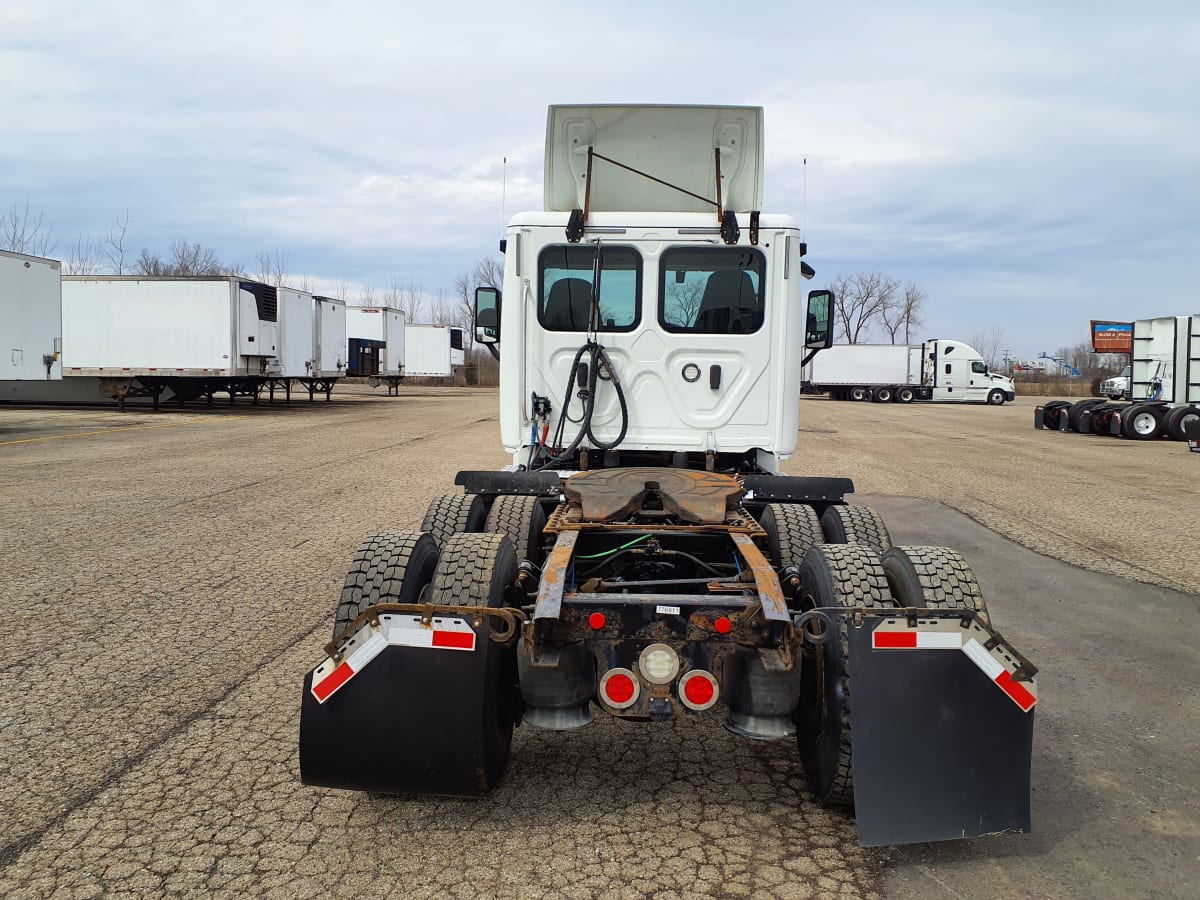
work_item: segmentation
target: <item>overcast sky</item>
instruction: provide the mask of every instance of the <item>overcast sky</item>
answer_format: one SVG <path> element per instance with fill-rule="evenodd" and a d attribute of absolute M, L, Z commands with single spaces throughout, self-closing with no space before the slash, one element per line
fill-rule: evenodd
<path fill-rule="evenodd" d="M 767 168 L 764 209 L 804 218 L 815 287 L 837 274 L 876 271 L 923 285 L 928 295 L 924 336 L 959 337 L 998 326 L 1013 351 L 1027 357 L 1084 339 L 1088 319 L 1200 313 L 1200 9 L 1195 2 L 801 3 L 445 2 L 86 2 L 4 3 L 0 23 L 0 209 L 27 202 L 53 226 L 59 257 L 78 235 L 99 236 L 127 209 L 130 245 L 163 252 L 175 237 L 214 246 L 223 260 L 251 267 L 260 249 L 283 248 L 295 273 L 381 287 L 394 277 L 418 283 L 428 293 L 452 289 L 455 276 L 495 249 L 502 230 L 502 160 L 507 157 L 507 213 L 540 208 L 546 106 L 552 103 L 623 102 L 744 104 L 765 106 Z"/>

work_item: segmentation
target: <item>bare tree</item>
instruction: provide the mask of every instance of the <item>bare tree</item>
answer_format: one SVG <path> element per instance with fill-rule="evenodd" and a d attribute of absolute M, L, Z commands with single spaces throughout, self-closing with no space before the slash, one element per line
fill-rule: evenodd
<path fill-rule="evenodd" d="M 101 243 L 102 252 L 114 274 L 120 275 L 124 274 L 127 266 L 125 255 L 125 242 L 129 219 L 128 211 L 126 211 L 123 219 L 118 215 L 113 227 Z"/>
<path fill-rule="evenodd" d="M 503 284 L 503 262 L 492 257 L 483 257 L 476 263 L 473 272 L 475 287 L 483 286 L 501 289 Z"/>
<path fill-rule="evenodd" d="M 15 202 L 10 210 L 0 214 L 0 248 L 33 256 L 48 257 L 54 250 L 56 243 L 52 237 L 52 229 L 43 226 L 44 212 L 38 212 L 34 217 L 27 199 L 23 207 Z"/>
<path fill-rule="evenodd" d="M 300 290 L 311 294 L 313 291 L 313 286 L 311 276 L 307 275 L 302 275 L 298 277 L 297 285 Z"/>
<path fill-rule="evenodd" d="M 165 260 L 143 247 L 134 266 L 134 271 L 138 274 L 153 276 L 207 276 L 224 274 L 231 269 L 221 264 L 214 249 L 205 247 L 197 242 L 191 242 L 184 238 L 174 240 L 170 247 L 170 257 Z M 235 271 L 241 267 L 233 267 Z"/>
<path fill-rule="evenodd" d="M 376 301 L 376 296 L 374 288 L 368 285 L 363 285 L 360 291 L 359 298 L 359 305 L 366 307 L 374 307 L 378 305 Z"/>
<path fill-rule="evenodd" d="M 454 313 L 454 306 L 446 292 L 442 290 L 430 300 L 430 316 L 433 324 L 450 324 L 456 317 Z"/>
<path fill-rule="evenodd" d="M 399 279 L 393 276 L 387 286 L 381 290 L 381 302 L 383 307 L 393 309 L 399 309 L 400 307 L 403 294 L 403 288 Z"/>
<path fill-rule="evenodd" d="M 401 296 L 398 307 L 403 311 L 407 322 L 416 322 L 421 318 L 424 301 L 424 296 L 420 286 L 408 280 L 401 290 Z"/>
<path fill-rule="evenodd" d="M 1002 365 L 1002 349 L 1005 343 L 1004 331 L 997 325 L 991 325 L 990 327 L 978 329 L 972 332 L 969 342 L 985 361 L 989 368 L 999 370 Z"/>
<path fill-rule="evenodd" d="M 64 256 L 62 270 L 63 274 L 76 275 L 91 275 L 100 272 L 103 262 L 103 253 L 100 244 L 81 235 L 68 247 Z"/>
<path fill-rule="evenodd" d="M 683 327 L 690 327 L 698 315 L 705 287 L 704 281 L 686 281 L 681 284 L 669 280 L 664 301 L 664 319 L 671 324 Z"/>
<path fill-rule="evenodd" d="M 345 282 L 340 280 L 336 282 L 334 290 L 334 298 L 345 303 L 349 303 L 349 289 Z"/>
<path fill-rule="evenodd" d="M 830 285 L 836 297 L 834 315 L 840 336 L 852 344 L 860 343 L 868 334 L 872 325 L 881 320 L 884 310 L 895 303 L 901 288 L 899 281 L 875 272 L 846 276 L 838 274 Z"/>
<path fill-rule="evenodd" d="M 253 274 L 258 281 L 278 287 L 282 287 L 287 279 L 289 258 L 288 252 L 280 248 L 275 248 L 269 251 L 260 251 L 257 258 L 257 268 Z"/>
<path fill-rule="evenodd" d="M 892 344 L 896 344 L 902 333 L 903 343 L 911 343 L 911 332 L 923 323 L 921 312 L 922 303 L 925 296 L 923 289 L 912 281 L 904 286 L 903 293 L 895 295 L 882 309 L 879 317 L 882 328 L 888 335 Z"/>

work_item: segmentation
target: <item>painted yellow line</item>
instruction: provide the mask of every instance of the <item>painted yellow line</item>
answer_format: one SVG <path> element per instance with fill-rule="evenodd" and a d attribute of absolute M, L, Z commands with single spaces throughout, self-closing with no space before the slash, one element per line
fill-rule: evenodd
<path fill-rule="evenodd" d="M 250 416 L 223 416 L 215 418 L 200 418 L 182 422 L 155 424 L 122 426 L 118 427 L 94 431 L 6 441 L 0 441 L 0 446 L 36 442 L 41 442 L 96 435 L 118 432 L 126 432 L 139 429 L 148 429 L 178 427 L 188 425 L 245 419 Z"/>

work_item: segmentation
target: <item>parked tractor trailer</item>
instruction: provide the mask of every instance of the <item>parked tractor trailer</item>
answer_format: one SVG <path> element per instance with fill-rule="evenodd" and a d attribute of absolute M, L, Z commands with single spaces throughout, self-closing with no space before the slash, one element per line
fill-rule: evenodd
<path fill-rule="evenodd" d="M 1132 351 L 1126 390 L 1131 402 L 1122 403 L 1102 398 L 1089 398 L 1078 401 L 1054 400 L 1035 408 L 1034 427 L 1143 440 L 1154 440 L 1165 437 L 1177 441 L 1187 441 L 1191 435 L 1188 430 L 1200 424 L 1200 315 L 1160 317 L 1138 320 L 1133 323 Z"/>
<path fill-rule="evenodd" d="M 1012 378 L 991 372 L 979 352 L 960 340 L 938 339 L 910 345 L 874 344 L 850 344 L 833 346 L 817 355 L 804 366 L 802 387 L 806 393 L 828 393 L 832 399 L 841 400 L 909 403 L 915 400 L 947 402 L 980 402 L 998 406 L 1016 397 Z"/>
<path fill-rule="evenodd" d="M 813 793 L 824 803 L 854 805 L 862 844 L 882 845 L 1028 830 L 1036 670 L 995 627 L 970 567 L 954 549 L 894 546 L 878 514 L 846 501 L 854 486 L 845 477 L 788 477 L 780 466 L 797 453 L 800 383 L 791 374 L 830 348 L 832 294 L 804 287 L 814 274 L 794 219 L 762 211 L 763 110 L 749 107 L 553 106 L 547 119 L 544 210 L 517 214 L 506 229 L 503 291 L 482 287 L 476 292 L 475 337 L 500 355 L 500 437 L 513 462 L 500 471 L 462 471 L 455 491 L 433 500 L 418 530 L 375 533 L 361 547 L 347 576 L 323 658 L 304 676 L 299 741 L 301 778 L 315 786 L 412 794 L 485 795 L 504 776 L 515 726 L 570 731 L 608 715 L 645 728 L 683 718 L 712 718 L 745 739 L 793 742 Z M 702 766 L 715 781 L 731 761 L 709 754 Z M 537 767 L 538 745 L 526 743 L 524 766 Z"/>

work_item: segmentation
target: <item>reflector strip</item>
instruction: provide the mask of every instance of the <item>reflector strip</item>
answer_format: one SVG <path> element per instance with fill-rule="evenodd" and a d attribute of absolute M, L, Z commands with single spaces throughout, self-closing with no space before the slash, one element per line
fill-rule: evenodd
<path fill-rule="evenodd" d="M 988 633 L 973 622 L 968 631 L 960 627 L 956 620 L 924 620 L 914 629 L 902 621 L 886 620 L 872 632 L 872 649 L 882 650 L 931 649 L 960 649 L 992 681 L 1012 699 L 1024 712 L 1028 712 L 1036 705 L 1037 697 L 1032 688 L 1035 682 L 1017 682 L 1001 660 L 984 646 L 973 634 L 988 638 Z M 1005 654 L 1004 659 L 1012 660 Z"/>
<path fill-rule="evenodd" d="M 898 631 L 886 631 L 876 630 L 872 636 L 874 649 L 962 649 L 962 638 L 960 633 L 948 632 Z"/>
<path fill-rule="evenodd" d="M 435 618 L 431 625 L 423 624 L 420 616 L 382 615 L 379 621 L 379 628 L 363 628 L 340 647 L 345 657 L 339 664 L 328 658 L 314 670 L 311 691 L 319 703 L 323 703 L 359 672 L 388 646 L 474 651 L 476 646 L 476 633 L 467 621 L 455 618 Z"/>

